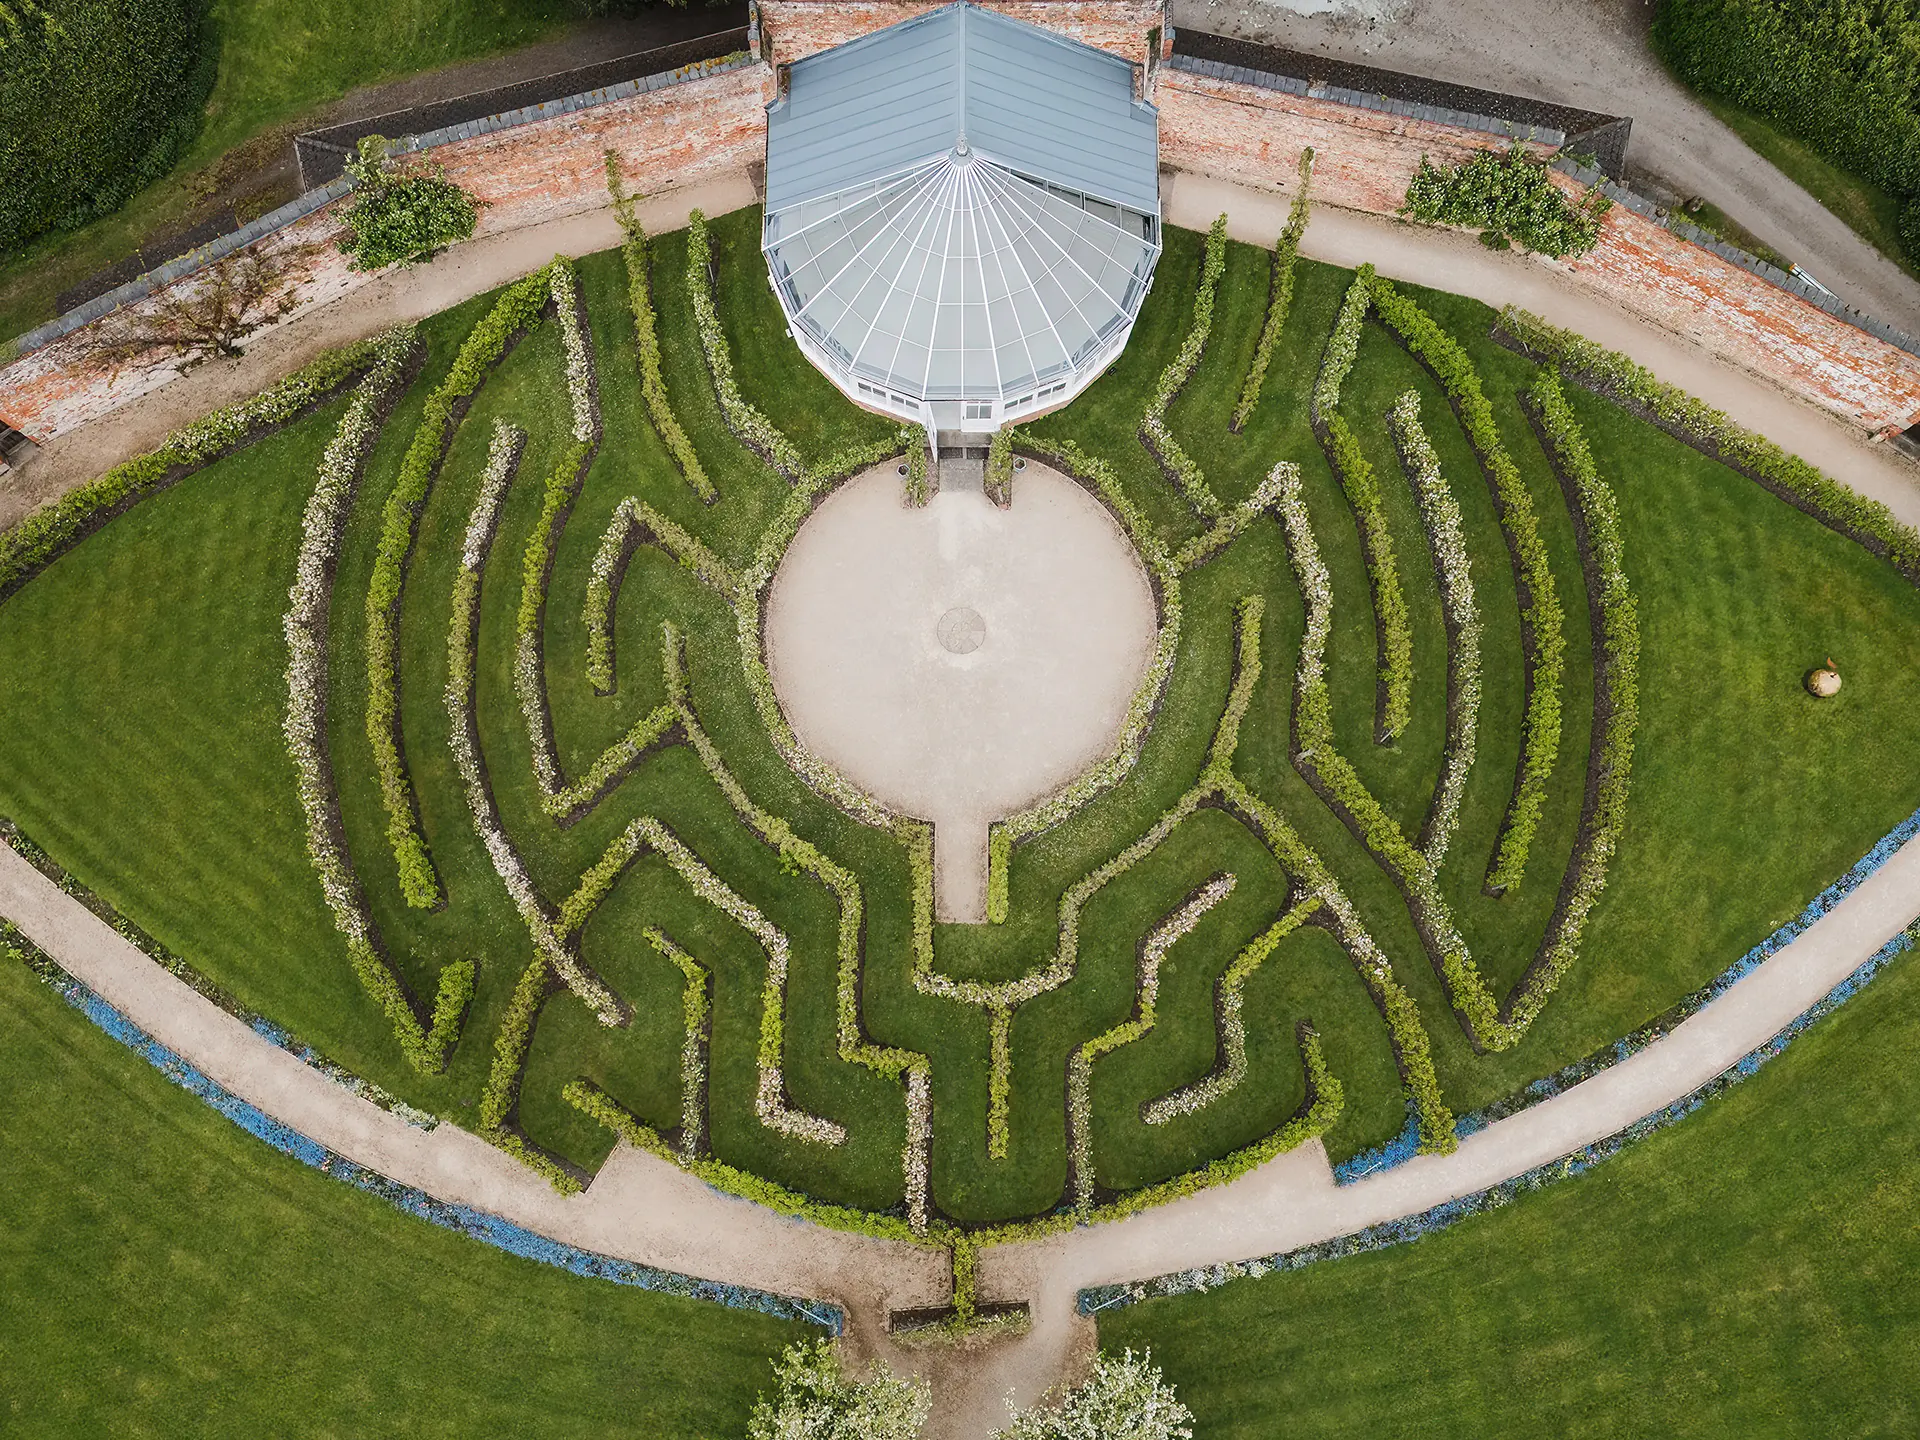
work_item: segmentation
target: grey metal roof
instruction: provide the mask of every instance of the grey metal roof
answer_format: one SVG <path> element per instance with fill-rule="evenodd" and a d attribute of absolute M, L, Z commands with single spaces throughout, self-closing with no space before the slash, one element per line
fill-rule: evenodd
<path fill-rule="evenodd" d="M 786 95 L 769 106 L 767 208 L 773 210 L 912 168 L 950 150 L 963 133 L 974 151 L 1003 167 L 1149 214 L 1158 215 L 1157 111 L 1133 96 L 1133 66 L 1114 55 L 968 3 L 955 3 L 792 63 Z"/>

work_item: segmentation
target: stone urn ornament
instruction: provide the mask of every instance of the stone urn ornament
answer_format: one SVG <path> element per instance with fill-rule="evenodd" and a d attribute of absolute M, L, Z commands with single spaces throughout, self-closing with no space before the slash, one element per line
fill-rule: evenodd
<path fill-rule="evenodd" d="M 1822 667 L 1814 669 L 1806 675 L 1805 683 L 1807 690 L 1816 698 L 1830 698 L 1838 693 L 1842 685 L 1842 679 L 1832 659 L 1828 657 Z"/>

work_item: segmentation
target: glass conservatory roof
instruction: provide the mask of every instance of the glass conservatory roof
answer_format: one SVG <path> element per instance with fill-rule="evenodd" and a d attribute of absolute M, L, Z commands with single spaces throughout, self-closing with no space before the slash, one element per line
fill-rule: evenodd
<path fill-rule="evenodd" d="M 770 108 L 764 250 L 789 323 L 839 372 L 921 400 L 1028 398 L 1038 386 L 1103 365 L 1139 310 L 1159 251 L 1156 114 L 1133 96 L 1133 69 L 1125 60 L 970 5 L 952 5 L 792 65 L 786 94 Z"/>

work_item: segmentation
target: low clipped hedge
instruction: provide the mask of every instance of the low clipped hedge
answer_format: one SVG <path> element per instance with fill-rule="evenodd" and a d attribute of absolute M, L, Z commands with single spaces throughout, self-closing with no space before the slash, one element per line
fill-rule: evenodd
<path fill-rule="evenodd" d="M 1510 305 L 1498 314 L 1494 336 L 1536 361 L 1557 367 L 1565 377 L 1640 413 L 1671 434 L 1751 478 L 1810 515 L 1890 561 L 1906 578 L 1920 585 L 1920 532 L 1898 519 L 1883 504 L 1862 495 L 1684 391 L 1665 382 L 1630 358 Z"/>
<path fill-rule="evenodd" d="M 1228 428 L 1239 434 L 1259 400 L 1271 359 L 1290 309 L 1299 243 L 1310 217 L 1309 193 L 1314 152 L 1310 146 L 1302 150 L 1298 165 L 1298 187 L 1273 254 L 1267 312 L 1246 380 Z"/>
<path fill-rule="evenodd" d="M 1203 518 L 1216 519 L 1224 509 L 1208 485 L 1201 467 L 1182 448 L 1165 422 L 1166 410 L 1190 378 L 1205 351 L 1213 321 L 1218 283 L 1225 270 L 1226 214 L 1220 214 L 1212 224 L 1206 238 L 1200 281 L 1195 297 L 1192 324 L 1178 352 L 1162 373 L 1141 421 L 1141 440 L 1187 503 Z"/>
<path fill-rule="evenodd" d="M 714 275 L 711 244 L 703 211 L 691 211 L 687 249 L 686 281 L 701 345 L 709 368 L 724 421 L 737 440 L 763 457 L 792 484 L 799 484 L 806 472 L 805 460 L 796 446 L 768 417 L 744 397 L 735 378 L 731 353 L 719 316 L 714 293 Z"/>
<path fill-rule="evenodd" d="M 1374 309 L 1387 326 L 1442 385 L 1494 491 L 1500 520 L 1513 554 L 1520 597 L 1528 685 L 1519 773 L 1486 879 L 1487 888 L 1497 895 L 1520 885 L 1560 743 L 1564 680 L 1563 613 L 1536 513 L 1528 489 L 1504 443 L 1473 363 L 1463 348 L 1418 305 L 1385 280 L 1373 275 L 1370 280 Z"/>
<path fill-rule="evenodd" d="M 379 359 L 383 337 L 374 337 L 328 351 L 268 389 L 173 432 L 156 449 L 114 467 L 97 478 L 40 507 L 0 535 L 0 600 L 4 600 L 66 551 L 135 503 L 307 414 L 357 382 Z"/>
<path fill-rule="evenodd" d="M 398 734 L 399 657 L 397 636 L 401 595 L 419 518 L 466 405 L 516 341 L 537 322 L 550 300 L 550 275 L 545 268 L 505 289 L 491 311 L 467 335 L 448 375 L 428 397 L 393 488 L 387 498 L 365 606 L 368 694 L 366 725 L 387 817 L 387 831 L 403 894 L 410 907 L 432 909 L 443 901 L 440 883 L 416 817 L 414 796 Z"/>

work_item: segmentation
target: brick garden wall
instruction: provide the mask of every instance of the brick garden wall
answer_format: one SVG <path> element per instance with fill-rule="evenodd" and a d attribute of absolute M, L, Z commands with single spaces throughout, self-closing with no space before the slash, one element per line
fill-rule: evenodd
<path fill-rule="evenodd" d="M 1635 315 L 1698 341 L 1703 347 L 1877 433 L 1899 430 L 1920 419 L 1920 359 L 1768 283 L 1617 204 L 1609 212 L 1595 250 L 1559 267 L 1578 284 Z M 1509 143 L 1495 136 L 1350 107 L 1174 69 L 1162 69 L 1157 84 L 1163 163 L 1261 188 L 1290 190 L 1301 148 L 1315 148 L 1313 185 L 1316 201 L 1382 215 L 1395 215 L 1423 153 L 1442 164 Z M 1579 184 L 1557 172 L 1552 179 L 1572 194 Z"/>
<path fill-rule="evenodd" d="M 1802 301 L 1617 205 L 1594 252 L 1561 267 L 1577 284 L 1875 432 L 1903 428 L 1920 416 L 1920 360 Z M 764 155 L 764 106 L 772 97 L 773 71 L 756 64 L 575 113 L 438 147 L 431 153 L 455 178 L 491 204 L 481 217 L 481 234 L 508 231 L 604 204 L 603 150 L 620 150 L 633 189 L 651 192 L 740 172 Z M 1292 95 L 1162 67 L 1156 84 L 1164 162 L 1270 190 L 1290 187 L 1301 147 L 1316 148 L 1315 195 L 1322 202 L 1379 214 L 1393 214 L 1423 153 L 1450 162 L 1507 142 L 1489 135 Z M 82 329 L 0 369 L 0 419 L 40 441 L 68 431 L 166 382 L 171 367 L 128 368 L 115 376 L 90 355 L 91 335 Z M 761 15 L 776 56 L 792 58 L 927 8 L 926 0 L 763 0 Z M 1138 58 L 1162 11 L 1157 1 L 1031 0 L 995 6 Z M 311 260 L 299 294 L 302 312 L 364 284 L 327 244 Z M 260 243 L 273 247 L 330 241 L 339 224 L 334 211 L 321 211 Z"/>
<path fill-rule="evenodd" d="M 764 155 L 764 107 L 771 98 L 771 72 L 757 64 L 533 124 L 435 147 L 429 154 L 456 180 L 488 204 L 480 213 L 478 236 L 505 232 L 598 207 L 606 202 L 604 151 L 619 150 L 631 190 L 650 193 L 739 173 Z M 96 324 L 59 339 L 0 369 L 0 420 L 42 443 L 159 387 L 176 374 L 170 363 L 126 367 L 116 372 L 92 355 L 101 326 Z M 373 279 L 351 271 L 332 244 L 340 224 L 335 204 L 259 242 L 268 251 L 308 245 L 321 247 L 302 267 L 293 319 Z M 175 287 L 189 289 L 197 282 L 192 276 Z"/>

